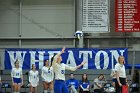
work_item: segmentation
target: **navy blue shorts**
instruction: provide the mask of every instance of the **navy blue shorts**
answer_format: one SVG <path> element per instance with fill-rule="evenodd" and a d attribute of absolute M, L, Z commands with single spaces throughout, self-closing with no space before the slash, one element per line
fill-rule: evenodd
<path fill-rule="evenodd" d="M 19 84 L 17 83 L 21 83 L 21 78 L 13 78 L 13 82 Z"/>

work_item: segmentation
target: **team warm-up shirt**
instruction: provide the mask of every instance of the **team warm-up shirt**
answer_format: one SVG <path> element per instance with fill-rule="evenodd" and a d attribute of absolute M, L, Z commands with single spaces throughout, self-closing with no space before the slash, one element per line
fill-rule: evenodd
<path fill-rule="evenodd" d="M 117 63 L 115 66 L 115 72 L 116 70 L 119 74 L 119 77 L 124 78 L 126 78 L 126 75 L 125 66 L 120 64 L 121 63 Z"/>
<path fill-rule="evenodd" d="M 76 69 L 76 67 L 72 67 L 67 65 L 63 63 L 58 64 L 57 61 L 57 56 L 58 58 L 57 54 L 54 58 L 52 65 L 55 75 L 55 80 L 65 80 L 65 69 L 73 71 L 77 70 Z"/>
<path fill-rule="evenodd" d="M 85 89 L 87 89 L 89 87 L 90 83 L 89 81 L 85 82 L 84 83 L 81 79 L 79 85 L 80 83 L 80 87 L 81 86 Z"/>
<path fill-rule="evenodd" d="M 79 84 L 78 86 L 78 80 L 74 79 L 70 79 L 66 81 L 67 87 L 71 86 L 72 85 L 76 88 L 74 89 L 78 89 Z"/>
<path fill-rule="evenodd" d="M 29 81 L 33 87 L 36 87 L 38 85 L 39 79 L 39 75 L 38 71 L 36 71 L 30 70 L 29 75 Z"/>
<path fill-rule="evenodd" d="M 42 75 L 42 80 L 45 81 L 49 82 L 53 81 L 54 77 L 54 75 L 53 68 L 51 66 L 49 70 L 49 67 L 43 66 L 42 70 L 42 74 L 41 77 Z"/>
<path fill-rule="evenodd" d="M 16 78 L 21 78 L 22 74 L 22 68 L 17 68 L 19 69 L 15 68 L 12 68 L 11 75 L 11 77 Z"/>

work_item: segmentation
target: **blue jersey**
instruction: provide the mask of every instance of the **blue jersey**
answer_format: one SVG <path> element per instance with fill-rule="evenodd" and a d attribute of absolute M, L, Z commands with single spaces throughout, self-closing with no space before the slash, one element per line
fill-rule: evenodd
<path fill-rule="evenodd" d="M 66 81 L 67 87 L 71 86 L 71 85 L 75 86 L 75 89 L 78 89 L 79 84 L 78 86 L 78 80 L 74 79 L 70 79 Z"/>
<path fill-rule="evenodd" d="M 79 84 L 85 89 L 90 85 L 90 82 L 89 81 L 85 82 L 84 83 L 81 79 Z"/>

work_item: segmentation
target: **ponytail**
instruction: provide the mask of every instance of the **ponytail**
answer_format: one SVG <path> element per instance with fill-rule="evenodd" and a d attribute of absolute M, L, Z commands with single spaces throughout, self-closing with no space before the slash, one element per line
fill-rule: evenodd
<path fill-rule="evenodd" d="M 51 58 L 51 63 L 50 64 L 49 69 L 50 71 L 50 67 L 52 66 L 52 63 L 56 54 Z"/>

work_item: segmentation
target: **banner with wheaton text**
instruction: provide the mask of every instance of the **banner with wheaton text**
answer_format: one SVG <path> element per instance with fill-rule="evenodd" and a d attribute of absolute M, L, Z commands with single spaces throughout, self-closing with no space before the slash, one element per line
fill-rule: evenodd
<path fill-rule="evenodd" d="M 63 61 L 62 62 L 68 65 L 73 66 L 79 65 L 82 61 L 86 61 L 87 63 L 80 69 L 109 69 L 113 68 L 117 61 L 119 56 L 122 55 L 125 57 L 125 62 L 127 66 L 127 55 L 128 53 L 126 48 L 119 48 L 103 49 L 89 48 L 91 49 L 83 48 L 68 48 L 64 51 L 66 52 L 62 54 L 62 57 Z M 24 69 L 30 69 L 32 64 L 36 64 L 37 69 L 41 69 L 42 68 L 44 64 L 44 60 L 51 60 L 51 57 L 55 54 L 61 51 L 61 49 L 17 49 L 14 48 L 10 49 L 5 49 L 5 57 L 4 59 L 5 69 L 12 69 L 10 68 L 14 67 L 14 62 L 18 59 L 20 62 L 20 67 L 22 67 Z"/>

